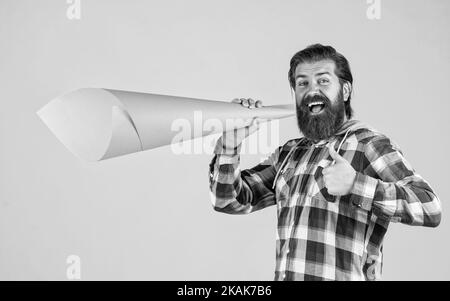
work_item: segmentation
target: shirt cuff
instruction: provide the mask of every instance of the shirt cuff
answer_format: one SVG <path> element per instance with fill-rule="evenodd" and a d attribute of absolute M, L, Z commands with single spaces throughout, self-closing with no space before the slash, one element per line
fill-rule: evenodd
<path fill-rule="evenodd" d="M 218 155 L 222 155 L 235 156 L 240 154 L 242 144 L 237 145 L 239 146 L 232 147 L 228 147 L 222 143 L 222 137 L 220 137 L 217 141 L 214 151 L 214 154 Z"/>
<path fill-rule="evenodd" d="M 376 179 L 369 176 L 365 175 L 360 172 L 356 172 L 354 184 L 350 193 L 350 201 L 356 206 L 368 211 L 372 210 L 373 201 L 378 183 Z"/>

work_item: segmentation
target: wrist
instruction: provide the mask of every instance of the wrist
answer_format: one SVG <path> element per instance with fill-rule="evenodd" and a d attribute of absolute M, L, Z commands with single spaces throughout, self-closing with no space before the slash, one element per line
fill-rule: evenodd
<path fill-rule="evenodd" d="M 224 144 L 223 137 L 220 137 L 217 141 L 214 151 L 215 154 L 226 155 L 234 156 L 240 154 L 242 142 L 236 145 L 232 145 L 225 143 Z"/>

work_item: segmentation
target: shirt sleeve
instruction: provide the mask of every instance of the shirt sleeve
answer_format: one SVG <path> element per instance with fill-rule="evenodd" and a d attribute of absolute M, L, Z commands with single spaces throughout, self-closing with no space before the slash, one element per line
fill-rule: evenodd
<path fill-rule="evenodd" d="M 266 160 L 252 168 L 241 171 L 239 166 L 240 160 L 240 146 L 234 148 L 228 149 L 222 144 L 222 138 L 218 139 L 214 152 L 214 156 L 209 166 L 209 182 L 211 201 L 215 211 L 231 214 L 247 214 L 275 204 L 275 193 L 272 186 L 276 173 L 276 167 L 281 147 L 272 153 Z"/>
<path fill-rule="evenodd" d="M 431 227 L 435 227 L 439 225 L 441 218 L 441 206 L 440 201 L 427 182 L 418 174 L 414 170 L 411 166 L 405 159 L 401 151 L 395 146 L 391 142 L 387 137 L 382 136 L 374 139 L 366 145 L 364 153 L 368 163 L 367 168 L 362 172 L 357 172 L 354 184 L 351 193 L 351 199 L 354 204 L 366 210 L 371 210 L 378 216 L 383 217 L 393 222 L 400 222 L 405 224 Z"/>

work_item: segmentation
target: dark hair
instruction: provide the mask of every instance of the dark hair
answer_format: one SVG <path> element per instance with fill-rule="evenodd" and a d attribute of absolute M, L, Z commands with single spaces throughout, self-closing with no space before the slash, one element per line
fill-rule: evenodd
<path fill-rule="evenodd" d="M 295 90 L 295 68 L 301 63 L 310 63 L 328 59 L 333 61 L 335 64 L 335 74 L 339 79 L 341 86 L 347 82 L 353 85 L 353 78 L 348 61 L 343 55 L 339 53 L 332 47 L 319 44 L 314 44 L 296 53 L 290 60 L 290 68 L 288 73 L 288 77 L 291 88 Z M 352 93 L 351 89 L 348 99 L 345 103 L 345 111 L 347 118 L 351 119 L 353 112 L 350 102 Z"/>

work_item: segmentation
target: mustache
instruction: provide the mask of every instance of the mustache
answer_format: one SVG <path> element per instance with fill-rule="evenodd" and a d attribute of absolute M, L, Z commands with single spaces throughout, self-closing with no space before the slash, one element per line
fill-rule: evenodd
<path fill-rule="evenodd" d="M 301 106 L 307 106 L 311 103 L 319 101 L 324 103 L 326 105 L 324 106 L 329 106 L 331 103 L 330 99 L 322 92 L 318 92 L 321 94 L 307 95 L 305 95 L 302 100 L 301 102 Z"/>

